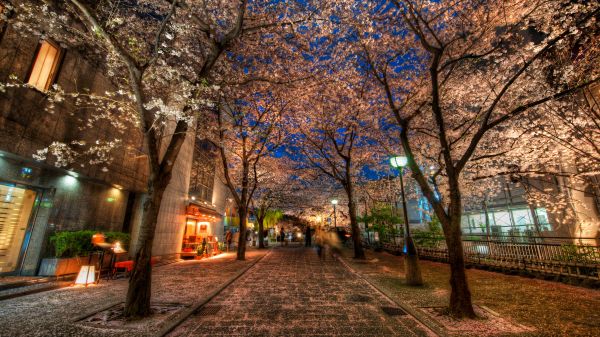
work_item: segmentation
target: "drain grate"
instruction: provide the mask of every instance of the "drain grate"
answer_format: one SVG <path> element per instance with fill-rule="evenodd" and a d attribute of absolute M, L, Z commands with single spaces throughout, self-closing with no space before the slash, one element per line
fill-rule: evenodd
<path fill-rule="evenodd" d="M 407 315 L 407 314 L 403 309 L 396 307 L 381 307 L 382 311 L 389 316 L 400 316 Z"/>
<path fill-rule="evenodd" d="M 221 309 L 221 305 L 211 305 L 209 306 L 204 306 L 196 310 L 195 315 L 198 316 L 208 316 L 217 314 Z"/>

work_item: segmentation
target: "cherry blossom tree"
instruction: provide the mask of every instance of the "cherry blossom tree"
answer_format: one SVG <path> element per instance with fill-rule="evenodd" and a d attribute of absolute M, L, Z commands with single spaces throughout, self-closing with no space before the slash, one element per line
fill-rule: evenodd
<path fill-rule="evenodd" d="M 378 158 L 375 148 L 370 147 L 368 134 L 370 128 L 374 127 L 366 105 L 361 103 L 360 98 L 365 86 L 355 88 L 341 81 L 332 81 L 325 84 L 319 84 L 319 89 L 313 94 L 304 98 L 293 115 L 290 132 L 296 136 L 295 145 L 300 155 L 296 157 L 301 168 L 312 168 L 315 173 L 332 181 L 342 187 L 346 195 L 354 248 L 354 257 L 358 259 L 364 259 L 365 255 L 362 247 L 360 229 L 358 225 L 355 186 L 365 166 L 378 164 Z"/>
<path fill-rule="evenodd" d="M 265 157 L 256 170 L 257 189 L 255 191 L 252 202 L 258 225 L 258 236 L 259 248 L 265 248 L 264 239 L 264 228 L 266 220 L 275 215 L 282 214 L 280 210 L 294 207 L 296 199 L 294 193 L 297 183 L 293 176 L 293 169 L 288 163 L 290 162 L 284 157 L 276 157 L 272 156 Z"/>
<path fill-rule="evenodd" d="M 251 90 L 247 93 L 236 92 L 237 95 L 223 95 L 214 111 L 216 119 L 218 137 L 215 143 L 218 144 L 221 161 L 223 179 L 230 191 L 237 206 L 237 210 L 240 221 L 239 239 L 237 254 L 237 260 L 245 260 L 247 219 L 254 195 L 259 186 L 260 180 L 264 178 L 264 174 L 261 170 L 261 162 L 281 144 L 284 138 L 284 134 L 278 126 L 287 108 L 287 101 L 271 91 L 259 92 L 257 86 L 253 86 L 255 90 Z"/>
<path fill-rule="evenodd" d="M 398 139 L 408 159 L 408 168 L 442 224 L 448 249 L 451 272 L 450 313 L 457 317 L 475 317 L 465 271 L 460 229 L 464 192 L 482 182 L 473 183 L 472 178 L 484 169 L 497 168 L 506 154 L 505 147 L 518 140 L 518 134 L 505 132 L 507 128 L 531 113 L 545 109 L 558 100 L 573 94 L 599 80 L 593 72 L 577 83 L 564 83 L 559 88 L 547 84 L 544 70 L 551 60 L 543 57 L 552 49 L 561 46 L 570 36 L 585 34 L 585 27 L 594 24 L 598 11 L 598 4 L 561 1 L 490 1 L 475 3 L 469 1 L 443 2 L 393 0 L 384 5 L 378 3 L 365 5 L 360 11 L 360 19 L 348 20 L 348 25 L 359 42 L 355 53 L 360 55 L 358 65 L 380 89 L 381 98 L 378 103 L 387 106 L 391 120 L 400 127 Z M 436 168 L 432 175 L 424 173 L 429 166 Z"/>
<path fill-rule="evenodd" d="M 16 11 L 19 15 L 13 21 L 25 31 L 55 38 L 59 42 L 82 48 L 90 58 L 95 58 L 116 87 L 115 93 L 63 92 L 59 87 L 49 91 L 50 101 L 60 102 L 68 96 L 83 106 L 92 102 L 99 113 L 95 118 L 116 122 L 125 136 L 133 128 L 142 135 L 144 154 L 147 158 L 149 174 L 144 212 L 135 257 L 135 266 L 130 279 L 124 314 L 131 317 L 150 315 L 151 273 L 150 261 L 157 217 L 163 194 L 171 179 L 172 170 L 182 146 L 198 112 L 214 106 L 219 85 L 236 85 L 255 80 L 276 80 L 281 77 L 291 75 L 289 69 L 283 74 L 274 59 L 288 56 L 293 50 L 293 43 L 297 30 L 296 24 L 314 15 L 308 2 L 282 3 L 265 2 L 249 5 L 247 1 L 220 1 L 148 0 L 137 2 L 135 6 L 120 2 L 91 2 L 78 0 L 49 4 L 33 1 L 21 4 Z M 78 153 L 99 154 L 107 160 L 120 143 L 99 140 L 100 144 L 88 144 L 88 149 L 81 149 L 86 144 L 52 144 L 38 153 L 38 160 L 54 155 L 58 164 L 64 164 L 78 157 Z M 292 41 L 273 53 L 277 39 Z M 274 65 L 268 69 L 255 66 L 259 62 Z"/>
<path fill-rule="evenodd" d="M 52 101 L 61 102 L 65 96 L 72 98 L 80 105 L 91 103 L 97 111 L 108 105 L 109 109 L 92 118 L 120 120 L 120 125 L 114 124 L 124 130 L 132 127 L 141 133 L 149 170 L 147 186 L 147 194 L 135 259 L 135 266 L 130 280 L 125 309 L 125 316 L 145 316 L 150 314 L 151 265 L 150 260 L 155 228 L 163 194 L 170 181 L 172 170 L 180 149 L 183 144 L 199 98 L 206 87 L 182 76 L 193 64 L 194 55 L 178 45 L 185 32 L 180 25 L 186 16 L 177 1 L 149 2 L 147 7 L 131 7 L 106 3 L 91 4 L 83 1 L 74 0 L 51 5 L 26 2 L 16 9 L 18 15 L 14 21 L 26 31 L 45 34 L 72 46 L 81 46 L 89 51 L 89 57 L 99 59 L 103 53 L 106 58 L 101 66 L 117 88 L 116 92 L 103 94 L 83 92 L 65 93 L 56 87 L 49 93 Z M 67 144 L 51 144 L 49 148 L 38 153 L 38 160 L 49 154 L 68 160 L 56 163 L 65 164 L 71 157 L 67 154 L 82 150 Z M 102 154 L 109 156 L 110 149 L 106 149 Z M 44 15 L 39 14 L 40 7 Z M 93 125 L 93 119 L 87 123 Z"/>

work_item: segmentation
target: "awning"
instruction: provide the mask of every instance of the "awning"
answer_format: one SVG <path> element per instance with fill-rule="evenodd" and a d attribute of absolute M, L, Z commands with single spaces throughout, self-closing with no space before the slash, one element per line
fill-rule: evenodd
<path fill-rule="evenodd" d="M 196 203 L 190 202 L 186 209 L 186 216 L 193 218 L 212 218 L 216 219 L 222 217 L 222 215 L 214 209 Z"/>

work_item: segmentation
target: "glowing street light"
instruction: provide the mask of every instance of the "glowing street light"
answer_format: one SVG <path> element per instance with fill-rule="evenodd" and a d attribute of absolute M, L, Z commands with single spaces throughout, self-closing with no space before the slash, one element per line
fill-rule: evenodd
<path fill-rule="evenodd" d="M 390 165 L 399 170 L 402 199 L 403 211 L 405 228 L 404 232 L 405 244 L 405 259 L 406 279 L 408 285 L 422 285 L 423 283 L 418 260 L 418 254 L 414 242 L 410 233 L 407 210 L 406 200 L 403 183 L 403 168 L 408 164 L 408 157 L 404 156 L 397 156 L 390 158 Z"/>
<path fill-rule="evenodd" d="M 336 199 L 332 199 L 331 202 L 334 208 L 334 228 L 337 228 L 337 222 L 336 209 L 337 203 L 338 205 L 338 200 Z"/>
<path fill-rule="evenodd" d="M 397 168 L 402 168 L 407 165 L 408 161 L 408 158 L 405 156 L 397 156 L 390 158 L 390 163 L 392 167 Z"/>

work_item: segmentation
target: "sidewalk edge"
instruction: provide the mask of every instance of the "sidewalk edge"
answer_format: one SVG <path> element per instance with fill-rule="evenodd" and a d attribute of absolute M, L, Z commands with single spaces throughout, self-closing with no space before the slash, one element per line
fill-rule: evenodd
<path fill-rule="evenodd" d="M 374 289 L 385 297 L 390 301 L 395 304 L 403 310 L 408 313 L 432 332 L 437 335 L 441 337 L 449 337 L 448 333 L 440 326 L 436 323 L 429 317 L 423 313 L 419 312 L 418 309 L 412 307 L 404 303 L 398 301 L 394 299 L 386 293 L 379 287 L 375 285 L 372 281 L 358 272 L 349 265 L 341 256 L 337 256 L 337 260 L 345 267 L 351 272 L 361 279 L 369 284 Z"/>

